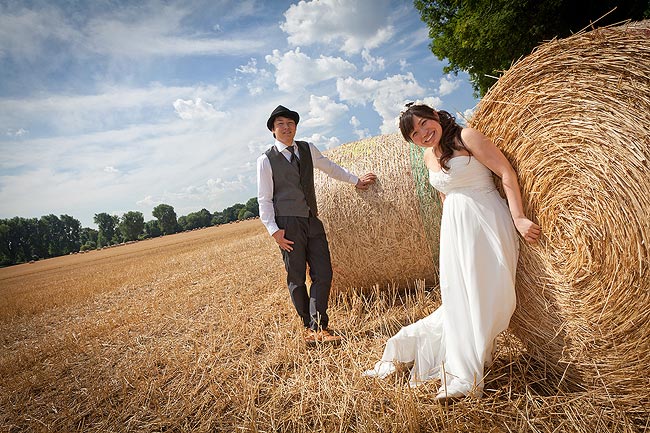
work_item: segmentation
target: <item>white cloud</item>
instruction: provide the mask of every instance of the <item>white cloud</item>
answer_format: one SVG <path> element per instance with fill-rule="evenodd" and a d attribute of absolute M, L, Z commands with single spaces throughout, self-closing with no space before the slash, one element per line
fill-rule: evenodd
<path fill-rule="evenodd" d="M 366 72 L 379 71 L 385 69 L 385 59 L 381 57 L 375 57 L 371 56 L 369 51 L 366 49 L 364 49 L 361 54 L 364 61 L 363 71 Z"/>
<path fill-rule="evenodd" d="M 310 136 L 301 138 L 301 140 L 310 142 L 314 144 L 318 149 L 322 151 L 336 147 L 341 144 L 340 140 L 336 137 L 328 137 L 318 133 L 315 133 Z"/>
<path fill-rule="evenodd" d="M 117 173 L 120 171 L 118 170 L 112 166 L 107 166 L 105 167 L 104 167 L 103 171 L 107 173 Z"/>
<path fill-rule="evenodd" d="M 349 111 L 348 107 L 344 104 L 337 103 L 327 96 L 320 96 L 311 95 L 309 104 L 310 108 L 309 113 L 309 117 L 301 124 L 306 127 L 331 126 Z"/>
<path fill-rule="evenodd" d="M 17 137 L 19 138 L 24 136 L 28 134 L 28 131 L 22 128 L 20 128 L 16 130 L 12 128 L 9 128 L 6 133 L 7 136 L 13 137 Z"/>
<path fill-rule="evenodd" d="M 180 118 L 186 120 L 213 120 L 221 117 L 225 117 L 226 113 L 215 110 L 211 104 L 204 101 L 198 97 L 195 101 L 191 100 L 187 100 L 177 99 L 173 104 L 175 111 Z"/>
<path fill-rule="evenodd" d="M 33 125 L 49 128 L 57 134 L 65 135 L 100 130 L 123 130 L 129 125 L 144 122 L 153 115 L 162 121 L 171 119 L 174 114 L 174 100 L 208 100 L 216 106 L 220 105 L 236 91 L 236 89 L 225 89 L 212 86 L 184 87 L 167 87 L 155 84 L 145 88 L 115 87 L 107 87 L 100 93 L 84 95 L 53 94 L 21 99 L 6 98 L 0 99 L 0 111 L 4 114 L 0 119 L 0 129 L 16 123 L 31 125 L 30 129 L 35 129 Z"/>
<path fill-rule="evenodd" d="M 467 124 L 467 121 L 471 120 L 472 117 L 475 111 L 476 106 L 472 108 L 468 109 L 467 109 L 462 112 L 464 113 L 458 113 L 457 120 L 460 122 L 458 123 Z"/>
<path fill-rule="evenodd" d="M 147 195 L 144 199 L 140 200 L 139 200 L 135 203 L 139 206 L 144 206 L 153 208 L 154 207 L 162 203 L 162 202 L 154 200 L 152 196 L 151 195 Z"/>
<path fill-rule="evenodd" d="M 353 131 L 356 136 L 360 139 L 363 139 L 371 136 L 370 134 L 370 130 L 367 128 L 361 128 L 361 122 L 354 116 L 352 116 L 351 120 L 350 118 L 350 123 L 353 127 Z"/>
<path fill-rule="evenodd" d="M 389 0 L 320 0 L 318 1 L 301 1 L 297 4 L 292 5 L 285 13 L 285 22 L 279 27 L 288 34 L 288 42 L 295 46 L 323 43 L 339 43 L 339 49 L 349 55 L 358 53 L 365 49 L 375 48 L 388 41 L 395 32 L 388 19 L 391 15 Z"/>
<path fill-rule="evenodd" d="M 244 74 L 257 74 L 258 71 L 257 66 L 257 61 L 255 58 L 251 58 L 247 64 L 246 65 L 242 65 L 237 68 L 236 67 L 236 71 Z"/>
<path fill-rule="evenodd" d="M 356 70 L 356 67 L 351 63 L 339 58 L 330 57 L 321 55 L 318 59 L 313 59 L 301 52 L 299 47 L 294 50 L 282 54 L 277 50 L 273 50 L 273 54 L 265 57 L 266 61 L 276 67 L 276 83 L 280 90 L 290 92 L 296 90 L 300 90 L 310 85 L 330 79 L 348 75 Z"/>
<path fill-rule="evenodd" d="M 118 57 L 140 58 L 144 56 L 213 55 L 229 55 L 256 52 L 264 46 L 265 42 L 258 38 L 214 37 L 192 34 L 193 30 L 183 28 L 182 21 L 191 11 L 174 5 L 161 5 L 152 3 L 148 6 L 138 10 L 134 8 L 116 12 L 111 16 L 102 16 L 92 19 L 86 27 L 87 38 L 91 49 L 99 53 L 109 54 Z"/>
<path fill-rule="evenodd" d="M 376 80 L 369 78 L 358 80 L 351 77 L 337 80 L 337 88 L 340 100 L 347 101 L 353 104 L 365 104 L 371 101 L 375 111 L 384 119 L 380 129 L 382 133 L 390 133 L 396 130 L 395 120 L 403 106 L 405 98 L 422 96 L 425 91 L 416 81 L 412 73 L 402 75 L 394 75 L 383 80 Z"/>
<path fill-rule="evenodd" d="M 460 79 L 456 78 L 449 74 L 448 75 L 441 77 L 438 92 L 440 96 L 444 96 L 449 94 L 459 88 L 461 83 Z"/>
<path fill-rule="evenodd" d="M 258 52 L 267 44 L 263 39 L 249 36 L 228 35 L 228 37 L 199 34 L 193 29 L 183 27 L 183 20 L 192 12 L 191 8 L 183 8 L 176 5 L 163 5 L 153 1 L 133 7 L 117 7 L 109 13 L 100 14 L 79 25 L 66 16 L 66 11 L 54 6 L 42 7 L 32 10 L 25 8 L 15 11 L 4 11 L 0 15 L 0 58 L 4 55 L 9 55 L 17 59 L 34 60 L 47 53 L 53 42 L 65 46 L 67 54 L 82 58 L 90 54 L 108 55 L 113 57 L 143 60 L 150 56 L 164 57 L 194 55 L 228 55 Z"/>
<path fill-rule="evenodd" d="M 67 23 L 65 18 L 60 11 L 52 7 L 44 7 L 37 11 L 23 8 L 15 12 L 0 9 L 0 58 L 7 56 L 17 59 L 31 61 L 36 60 L 46 53 L 46 44 L 51 41 L 81 48 L 80 42 L 83 38 L 83 34 Z"/>
<path fill-rule="evenodd" d="M 236 69 L 237 72 L 251 77 L 251 81 L 247 82 L 246 86 L 247 86 L 250 95 L 255 96 L 262 94 L 266 88 L 268 88 L 271 83 L 273 78 L 271 73 L 265 69 L 257 67 L 257 60 L 252 57 L 246 65 L 242 65 Z"/>

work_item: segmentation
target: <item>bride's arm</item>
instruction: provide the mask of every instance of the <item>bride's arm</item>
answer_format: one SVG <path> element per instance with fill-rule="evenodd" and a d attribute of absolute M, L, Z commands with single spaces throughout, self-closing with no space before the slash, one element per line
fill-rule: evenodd
<path fill-rule="evenodd" d="M 496 147 L 492 141 L 478 130 L 471 128 L 464 128 L 461 134 L 462 139 L 469 150 L 477 159 L 494 173 L 501 178 L 511 215 L 516 228 L 525 240 L 529 242 L 535 242 L 539 236 L 540 232 L 540 227 L 525 216 L 523 208 L 521 193 L 516 174 L 512 166 L 500 150 Z"/>

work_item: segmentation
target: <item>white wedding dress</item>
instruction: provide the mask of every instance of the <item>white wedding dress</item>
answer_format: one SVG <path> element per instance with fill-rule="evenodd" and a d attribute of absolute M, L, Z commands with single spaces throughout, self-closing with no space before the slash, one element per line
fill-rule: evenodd
<path fill-rule="evenodd" d="M 484 366 L 491 362 L 496 336 L 507 328 L 516 305 L 515 288 L 515 274 L 518 256 L 518 239 L 506 201 L 501 197 L 495 187 L 491 171 L 474 157 L 459 156 L 449 159 L 449 171 L 429 171 L 430 184 L 445 195 L 440 232 L 440 284 L 442 305 L 430 315 L 402 329 L 387 342 L 382 358 L 373 369 L 365 372 L 366 376 L 386 377 L 396 370 L 394 362 L 414 362 L 409 383 L 414 386 L 431 379 L 440 378 L 442 384 L 438 396 L 482 395 Z"/>

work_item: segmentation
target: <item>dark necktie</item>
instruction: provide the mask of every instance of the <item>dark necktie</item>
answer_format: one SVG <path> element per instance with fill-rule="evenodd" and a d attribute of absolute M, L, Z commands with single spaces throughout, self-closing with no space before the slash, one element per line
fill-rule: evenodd
<path fill-rule="evenodd" d="M 291 154 L 290 161 L 292 165 L 299 169 L 300 163 L 299 165 L 299 161 L 295 154 L 295 148 L 293 145 L 287 147 Z"/>

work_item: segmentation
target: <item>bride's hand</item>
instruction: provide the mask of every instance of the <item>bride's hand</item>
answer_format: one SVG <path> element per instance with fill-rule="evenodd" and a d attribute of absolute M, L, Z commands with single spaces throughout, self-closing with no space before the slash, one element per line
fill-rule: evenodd
<path fill-rule="evenodd" d="M 541 232 L 541 228 L 536 224 L 527 218 L 522 217 L 513 220 L 516 228 L 526 242 L 532 243 L 536 242 Z"/>

